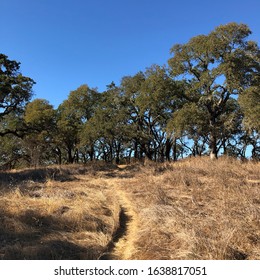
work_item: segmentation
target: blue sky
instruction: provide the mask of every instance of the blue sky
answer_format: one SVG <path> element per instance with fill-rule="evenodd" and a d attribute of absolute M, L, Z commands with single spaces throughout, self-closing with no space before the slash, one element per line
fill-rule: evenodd
<path fill-rule="evenodd" d="M 169 50 L 174 44 L 187 42 L 191 37 L 201 34 L 207 34 L 217 26 L 231 22 L 247 23 L 253 32 L 251 39 L 260 42 L 260 0 L 220 0 L 216 1 L 204 0 L 188 0 L 184 1 L 166 0 L 153 1 L 143 0 L 51 0 L 0 0 L 0 53 L 4 53 L 11 59 L 21 62 L 21 70 L 23 74 L 34 79 L 37 83 L 34 87 L 35 98 L 45 98 L 56 107 L 67 98 L 69 92 L 86 83 L 91 87 L 96 87 L 102 92 L 112 80 L 118 84 L 123 76 L 132 75 L 155 63 L 161 65 L 166 64 L 170 56 Z"/>

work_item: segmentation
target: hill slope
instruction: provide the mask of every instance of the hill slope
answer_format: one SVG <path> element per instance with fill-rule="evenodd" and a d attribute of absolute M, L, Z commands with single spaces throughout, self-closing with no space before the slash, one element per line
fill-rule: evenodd
<path fill-rule="evenodd" d="M 147 163 L 143 165 L 116 166 L 97 163 L 84 166 L 76 166 L 50 167 L 46 169 L 14 171 L 0 174 L 0 259 L 260 259 L 260 163 L 243 163 L 230 159 L 221 159 L 212 162 L 206 158 L 195 158 L 168 164 Z"/>

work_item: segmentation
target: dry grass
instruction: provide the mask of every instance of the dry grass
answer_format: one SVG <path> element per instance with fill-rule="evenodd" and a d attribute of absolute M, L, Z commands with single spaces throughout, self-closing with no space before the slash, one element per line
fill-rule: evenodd
<path fill-rule="evenodd" d="M 106 185 L 102 180 L 94 177 L 93 167 L 71 167 L 53 168 L 38 170 L 26 170 L 1 174 L 0 219 L 0 259 L 98 259 L 104 252 L 118 226 L 119 205 Z M 79 175 L 87 172 L 87 176 Z M 56 180 L 52 174 L 56 174 Z"/>
<path fill-rule="evenodd" d="M 222 159 L 213 162 L 205 158 L 183 160 L 174 164 L 162 165 L 150 164 L 142 169 L 135 177 L 126 183 L 124 189 L 132 203 L 132 208 L 137 213 L 136 220 L 138 224 L 135 241 L 132 245 L 136 250 L 128 259 L 260 259 L 260 173 L 259 164 L 250 163 L 243 163 L 230 159 Z"/>
<path fill-rule="evenodd" d="M 211 161 L 207 158 L 195 158 L 168 164 L 147 163 L 143 166 L 137 164 L 130 166 L 105 166 L 101 164 L 82 166 L 55 167 L 38 170 L 26 170 L 0 174 L 0 259 L 98 259 L 102 258 L 123 259 L 260 259 L 260 164 L 251 162 L 244 163 L 231 159 L 222 158 L 217 161 Z"/>

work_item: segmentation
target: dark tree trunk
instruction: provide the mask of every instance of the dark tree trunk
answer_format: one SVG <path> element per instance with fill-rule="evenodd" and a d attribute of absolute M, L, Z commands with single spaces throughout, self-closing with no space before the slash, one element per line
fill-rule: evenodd
<path fill-rule="evenodd" d="M 68 163 L 73 163 L 74 159 L 72 155 L 72 149 L 70 148 L 68 148 Z"/>
<path fill-rule="evenodd" d="M 165 151 L 165 156 L 167 161 L 170 161 L 170 153 L 172 146 L 172 142 L 169 138 L 168 140 L 167 138 L 166 142 L 165 146 L 166 144 Z"/>
<path fill-rule="evenodd" d="M 228 154 L 227 153 L 226 143 L 226 139 L 225 138 L 222 142 L 223 152 L 224 155 Z"/>
<path fill-rule="evenodd" d="M 136 138 L 134 141 L 134 158 L 136 159 L 140 158 L 140 156 L 138 152 L 138 142 Z"/>
<path fill-rule="evenodd" d="M 210 136 L 209 143 L 210 153 L 210 157 L 212 160 L 217 159 L 217 155 L 218 151 L 217 146 L 216 126 L 216 118 L 214 113 L 212 112 L 211 111 L 210 128 Z"/>
<path fill-rule="evenodd" d="M 209 143 L 210 151 L 210 158 L 213 160 L 218 158 L 217 155 L 217 138 L 214 133 L 211 133 L 210 138 L 210 145 Z"/>
<path fill-rule="evenodd" d="M 74 154 L 73 161 L 73 162 L 78 163 L 79 163 L 79 152 L 77 148 Z"/>
<path fill-rule="evenodd" d="M 145 154 L 149 160 L 152 160 L 153 158 L 153 151 L 152 150 L 148 148 L 145 153 Z"/>
<path fill-rule="evenodd" d="M 94 157 L 95 150 L 94 152 L 94 147 L 92 144 L 89 152 L 90 160 L 91 161 L 93 161 Z"/>
<path fill-rule="evenodd" d="M 116 164 L 119 164 L 120 162 L 120 153 L 121 145 L 122 144 L 118 143 L 116 149 Z"/>
<path fill-rule="evenodd" d="M 173 143 L 173 160 L 176 161 L 177 161 L 177 142 L 176 138 L 174 138 Z"/>
<path fill-rule="evenodd" d="M 62 153 L 60 148 L 58 147 L 56 147 L 56 153 L 58 157 L 58 164 L 61 165 L 62 163 Z"/>

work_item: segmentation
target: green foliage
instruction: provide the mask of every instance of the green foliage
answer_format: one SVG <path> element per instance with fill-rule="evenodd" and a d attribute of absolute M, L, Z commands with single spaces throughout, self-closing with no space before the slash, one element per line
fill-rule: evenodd
<path fill-rule="evenodd" d="M 67 103 L 66 107 L 70 108 L 71 112 L 76 118 L 82 122 L 89 120 L 94 113 L 96 106 L 98 103 L 100 98 L 100 94 L 98 93 L 96 89 L 92 89 L 90 88 L 86 85 L 81 85 L 80 87 L 73 91 L 71 91 L 69 96 L 66 102 L 68 102 Z"/>
<path fill-rule="evenodd" d="M 38 131 L 40 131 L 44 129 L 47 129 L 54 125 L 54 122 L 55 112 L 52 105 L 50 105 L 48 101 L 44 99 L 35 99 L 35 100 L 31 102 L 26 106 L 24 118 L 26 124 L 32 128 L 33 128 Z"/>
<path fill-rule="evenodd" d="M 6 115 L 13 111 L 22 110 L 24 106 L 30 99 L 32 95 L 32 88 L 34 81 L 30 78 L 23 76 L 19 71 L 20 65 L 21 64 L 15 61 L 9 60 L 7 56 L 3 54 L 0 54 L 0 120 Z"/>
<path fill-rule="evenodd" d="M 3 169 L 10 169 L 19 167 L 23 167 L 27 166 L 22 164 L 27 160 L 26 155 L 26 153 L 24 149 L 23 144 L 21 139 L 11 134 L 8 134 L 1 138 L 0 153 L 0 170 Z"/>
<path fill-rule="evenodd" d="M 186 134 L 191 138 L 193 137 L 197 137 L 203 135 L 207 135 L 208 133 L 207 126 L 208 128 L 208 112 L 204 109 L 206 108 L 198 107 L 196 103 L 186 103 L 178 110 L 176 110 L 171 121 L 168 122 L 168 130 L 174 130 L 177 136 L 180 137 Z"/>
<path fill-rule="evenodd" d="M 240 95 L 238 100 L 244 114 L 244 124 L 246 129 L 252 132 L 254 130 L 258 132 L 260 131 L 260 88 L 258 87 L 253 87 L 249 89 L 244 93 L 245 94 Z"/>
<path fill-rule="evenodd" d="M 45 164 L 52 163 L 53 161 L 50 156 L 52 152 L 54 140 L 54 134 L 56 129 L 55 120 L 55 111 L 52 105 L 50 105 L 48 101 L 44 99 L 35 99 L 26 106 L 24 117 L 24 121 L 28 131 L 23 138 L 23 145 L 27 152 L 27 157 L 30 158 L 30 164 L 33 166 L 37 166 L 41 164 Z"/>
<path fill-rule="evenodd" d="M 0 54 L 0 137 L 11 133 L 20 136 L 23 134 L 24 130 L 21 126 L 19 121 L 12 121 L 10 124 L 10 118 L 7 122 L 7 116 L 11 114 L 16 115 L 18 120 L 23 112 L 24 107 L 30 99 L 32 95 L 32 88 L 34 81 L 30 78 L 23 76 L 19 71 L 20 63 L 12 60 L 9 60 L 7 56 L 3 54 Z"/>
<path fill-rule="evenodd" d="M 91 89 L 86 85 L 82 85 L 77 89 L 71 92 L 67 100 L 66 100 L 58 107 L 57 112 L 57 134 L 56 138 L 57 142 L 57 148 L 60 154 L 63 150 L 67 155 L 64 161 L 71 163 L 78 160 L 79 154 L 79 145 L 82 131 L 84 124 L 90 120 L 94 113 L 99 103 L 100 95 L 95 89 Z"/>
<path fill-rule="evenodd" d="M 252 158 L 259 159 L 260 155 L 259 141 L 260 97 L 259 93 L 260 75 L 260 51 L 256 42 L 248 40 L 251 31 L 246 24 L 229 23 L 218 27 L 207 35 L 194 36 L 185 44 L 176 44 L 171 48 L 172 57 L 168 60 L 169 67 L 154 65 L 132 76 L 123 77 L 118 87 L 113 81 L 102 94 L 85 84 L 70 92 L 68 98 L 61 103 L 56 111 L 45 99 L 37 99 L 29 103 L 32 93 L 33 80 L 19 73 L 19 63 L 8 59 L 6 55 L 0 54 L 0 134 L 1 138 L 0 157 L 0 165 L 11 168 L 27 162 L 31 165 L 58 163 L 86 162 L 93 159 L 120 162 L 133 158 L 141 160 L 144 156 L 154 161 L 175 160 L 188 154 L 196 156 L 209 153 L 216 158 L 221 151 L 225 154 L 244 158 L 249 145 L 252 151 Z"/>
<path fill-rule="evenodd" d="M 180 45 L 174 45 L 172 49 L 173 56 L 169 61 L 172 76 L 176 78 L 182 78 L 185 82 L 184 98 L 193 106 L 186 105 L 184 110 L 174 116 L 179 118 L 174 122 L 177 127 L 189 130 L 195 125 L 200 126 L 202 120 L 198 119 L 198 111 L 203 110 L 205 113 L 200 116 L 207 121 L 203 126 L 209 132 L 209 145 L 212 153 L 216 158 L 218 150 L 218 142 L 223 135 L 223 126 L 227 121 L 221 120 L 226 113 L 235 114 L 231 109 L 229 102 L 233 95 L 242 94 L 249 90 L 259 73 L 260 68 L 259 59 L 259 49 L 256 43 L 251 41 L 247 41 L 247 37 L 252 33 L 246 25 L 242 24 L 231 23 L 218 27 L 208 35 L 200 35 L 193 38 L 186 44 Z M 187 108 L 191 109 L 190 113 L 194 116 L 194 121 L 191 123 L 184 118 L 184 113 L 189 114 Z M 198 110 L 193 107 L 199 106 Z"/>
<path fill-rule="evenodd" d="M 117 162 L 119 162 L 119 157 L 124 146 L 128 140 L 128 136 L 130 132 L 128 123 L 128 118 L 127 109 L 124 98 L 123 99 L 121 95 L 120 88 L 116 87 L 114 83 L 108 86 L 108 89 L 102 95 L 96 107 L 95 113 L 92 117 L 84 126 L 83 130 L 81 134 L 81 143 L 87 145 L 89 151 L 94 152 L 95 147 L 93 146 L 98 146 L 103 158 L 111 162 L 115 157 Z"/>

